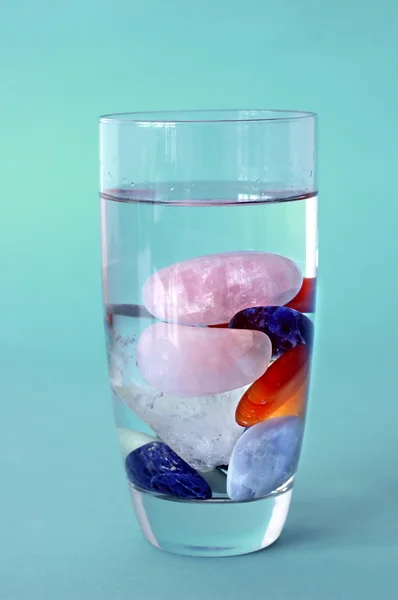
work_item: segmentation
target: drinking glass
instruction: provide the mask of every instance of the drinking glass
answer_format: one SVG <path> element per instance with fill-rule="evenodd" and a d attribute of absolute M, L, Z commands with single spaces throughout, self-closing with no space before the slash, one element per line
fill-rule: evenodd
<path fill-rule="evenodd" d="M 131 499 L 145 538 L 155 546 L 168 551 L 187 555 L 224 556 L 253 552 L 272 544 L 280 535 L 288 513 L 303 437 L 310 375 L 317 268 L 317 203 L 315 130 L 317 117 L 311 112 L 252 110 L 146 112 L 107 115 L 100 118 L 102 255 L 103 289 L 109 375 L 117 431 Z"/>

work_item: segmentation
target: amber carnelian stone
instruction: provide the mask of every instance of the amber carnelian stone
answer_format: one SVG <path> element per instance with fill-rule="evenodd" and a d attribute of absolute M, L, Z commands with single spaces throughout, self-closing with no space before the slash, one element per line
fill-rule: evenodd
<path fill-rule="evenodd" d="M 310 361 L 310 353 L 308 345 L 303 344 L 294 347 L 286 352 L 274 362 L 260 378 L 254 382 L 241 398 L 236 411 L 236 422 L 242 426 L 251 426 L 270 417 L 294 414 L 303 414 L 305 409 Z"/>
<path fill-rule="evenodd" d="M 316 290 L 316 278 L 304 278 L 302 286 L 300 290 L 296 296 L 289 302 L 285 306 L 304 313 L 310 313 L 314 312 L 315 308 Z"/>
<path fill-rule="evenodd" d="M 290 396 L 281 406 L 270 414 L 270 417 L 273 418 L 285 416 L 298 416 L 303 418 L 305 415 L 306 404 L 308 392 L 308 388 L 309 378 L 307 377 L 301 386 L 297 390 L 297 391 Z"/>

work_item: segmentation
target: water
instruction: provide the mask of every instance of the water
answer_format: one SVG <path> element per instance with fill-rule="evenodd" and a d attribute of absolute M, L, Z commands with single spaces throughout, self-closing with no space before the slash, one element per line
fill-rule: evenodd
<path fill-rule="evenodd" d="M 175 487 L 160 485 L 150 490 L 137 469 L 137 460 L 129 468 L 129 486 L 136 512 L 147 539 L 156 546 L 179 553 L 212 556 L 222 556 L 253 551 L 268 545 L 278 537 L 287 515 L 295 473 L 286 466 L 274 489 L 257 485 L 259 495 L 252 491 L 245 497 L 249 465 L 241 474 L 244 480 L 243 491 L 231 500 L 227 492 L 227 472 L 232 450 L 246 428 L 235 421 L 235 411 L 239 401 L 252 382 L 215 394 L 190 394 L 167 391 L 167 377 L 158 377 L 156 385 L 166 389 L 155 389 L 151 379 L 166 351 L 158 343 L 154 345 L 147 370 L 137 364 L 137 342 L 147 329 L 159 321 L 144 307 L 143 286 L 147 280 L 161 269 L 175 263 L 213 254 L 249 251 L 273 253 L 290 259 L 299 268 L 304 279 L 304 287 L 315 282 L 317 267 L 317 196 L 304 193 L 264 191 L 260 184 L 257 191 L 247 190 L 240 184 L 223 183 L 191 184 L 148 185 L 145 189 L 108 190 L 102 196 L 104 302 L 110 377 L 115 418 L 123 460 L 133 453 L 147 474 L 148 454 L 136 454 L 148 443 L 164 441 L 197 472 L 211 493 L 211 499 L 177 497 Z M 301 409 L 297 409 L 298 393 L 293 384 L 288 383 L 285 396 L 266 419 L 291 417 L 303 424 L 309 377 L 308 364 L 305 385 L 300 387 Z M 263 466 L 264 478 L 277 470 L 295 442 L 299 454 L 301 440 L 294 440 L 284 431 L 282 437 L 266 448 L 272 462 Z M 314 308 L 300 302 L 294 306 L 312 321 Z M 203 368 L 207 356 L 184 366 L 186 370 Z M 152 464 L 151 477 L 169 468 L 170 464 Z M 187 356 L 201 347 L 199 342 L 185 352 Z M 174 341 L 179 348 L 180 339 L 173 328 Z M 209 356 L 216 346 L 209 342 Z M 182 297 L 177 295 L 176 306 L 181 305 Z M 200 294 L 201 284 L 191 293 Z M 204 334 L 205 323 L 197 322 Z M 276 363 L 281 358 L 273 357 L 270 364 Z M 199 386 L 203 384 L 203 372 L 199 378 Z"/>

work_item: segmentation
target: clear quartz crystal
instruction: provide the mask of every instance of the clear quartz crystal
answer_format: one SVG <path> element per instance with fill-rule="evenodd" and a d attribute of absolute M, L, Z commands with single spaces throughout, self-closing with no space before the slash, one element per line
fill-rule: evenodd
<path fill-rule="evenodd" d="M 133 384 L 126 386 L 113 385 L 114 392 L 167 444 L 182 458 L 194 468 L 204 472 L 209 471 L 219 465 L 228 464 L 234 445 L 245 429 L 235 422 L 235 412 L 237 404 L 247 388 L 242 388 L 220 394 L 191 398 L 180 398 L 156 393 L 144 386 Z"/>

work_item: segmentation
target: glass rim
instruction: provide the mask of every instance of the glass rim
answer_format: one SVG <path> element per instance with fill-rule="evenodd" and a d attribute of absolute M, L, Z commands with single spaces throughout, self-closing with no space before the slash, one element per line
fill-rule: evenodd
<path fill-rule="evenodd" d="M 299 120 L 308 119 L 316 120 L 317 116 L 317 112 L 281 109 L 184 109 L 182 110 L 157 110 L 113 113 L 101 115 L 99 119 L 100 124 L 111 123 L 120 124 L 124 123 L 141 124 L 151 124 L 155 123 L 170 124 L 184 123 L 188 124 L 223 123 L 240 123 L 281 122 L 294 122 Z"/>

